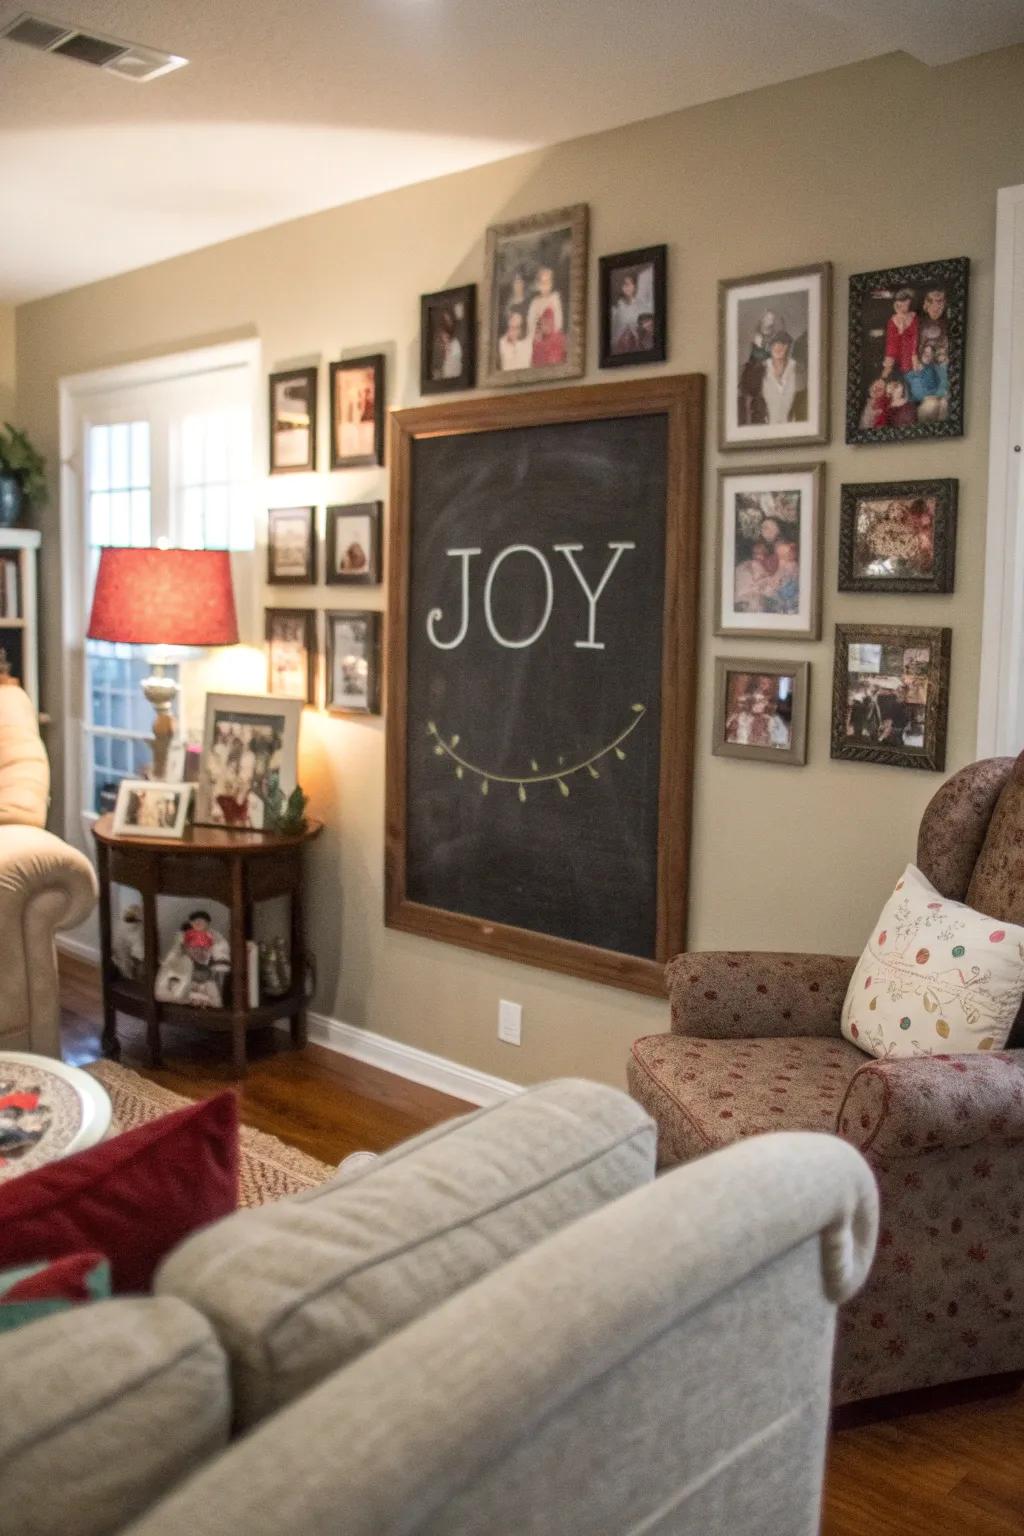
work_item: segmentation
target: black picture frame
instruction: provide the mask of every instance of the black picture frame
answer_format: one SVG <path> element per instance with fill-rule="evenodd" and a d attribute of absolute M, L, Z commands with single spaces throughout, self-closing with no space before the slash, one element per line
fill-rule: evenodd
<path fill-rule="evenodd" d="M 381 532 L 383 505 L 380 501 L 329 506 L 326 513 L 325 545 L 326 549 L 325 580 L 328 585 L 379 585 L 381 581 Z M 365 568 L 339 569 L 339 554 L 344 541 L 339 538 L 338 524 L 347 520 L 365 519 L 369 522 L 369 534 Z"/>
<path fill-rule="evenodd" d="M 272 373 L 268 381 L 268 437 L 269 473 L 273 475 L 314 472 L 316 468 L 318 386 L 318 367 L 311 366 Z M 308 414 L 308 440 L 307 451 L 293 462 L 281 462 L 282 430 L 278 425 L 280 401 L 278 392 L 292 386 L 298 386 L 301 381 Z"/>
<path fill-rule="evenodd" d="M 831 729 L 831 758 L 922 770 L 943 771 L 945 766 L 952 630 L 948 628 L 871 624 L 836 624 Z M 867 713 L 858 735 L 847 732 L 847 710 L 850 703 L 851 645 L 929 650 L 927 689 L 923 709 L 921 746 L 906 746 L 902 740 L 890 746 L 881 735 L 872 737 Z M 886 728 L 887 711 L 881 707 L 885 701 L 879 697 L 878 717 L 881 730 Z M 858 674 L 866 678 L 873 674 L 862 668 Z M 893 690 L 882 690 L 891 699 Z"/>
<path fill-rule="evenodd" d="M 330 364 L 330 427 L 331 431 L 330 466 L 331 470 L 368 466 L 380 466 L 384 464 L 385 357 L 379 353 L 356 358 L 335 361 Z M 362 371 L 372 371 L 374 395 L 373 406 L 373 446 L 371 451 L 343 454 L 340 448 L 340 428 L 339 397 L 343 376 Z"/>
<path fill-rule="evenodd" d="M 469 284 L 422 295 L 420 303 L 420 393 L 425 394 L 447 393 L 475 388 L 476 381 L 477 347 L 476 284 Z M 461 368 L 457 375 L 446 377 L 434 377 L 434 317 L 447 306 L 451 310 L 454 321 L 458 324 L 461 353 Z"/>
<path fill-rule="evenodd" d="M 315 507 L 310 505 L 300 507 L 274 508 L 268 509 L 267 547 L 267 585 L 316 585 L 316 560 Z M 304 565 L 301 573 L 291 574 L 282 574 L 275 560 L 275 528 L 286 520 L 293 521 L 304 518 L 305 530 Z"/>
<path fill-rule="evenodd" d="M 838 590 L 848 592 L 895 593 L 904 595 L 950 593 L 954 591 L 958 480 L 945 479 L 842 484 L 838 571 Z M 931 573 L 922 575 L 886 573 L 870 575 L 857 573 L 857 526 L 858 510 L 863 502 L 924 501 L 934 501 L 932 530 L 933 560 Z"/>
<path fill-rule="evenodd" d="M 969 258 L 963 257 L 885 269 L 851 276 L 849 284 L 849 334 L 846 409 L 846 441 L 851 444 L 879 444 L 963 436 L 964 427 L 965 354 L 968 317 Z M 869 402 L 868 390 L 883 376 L 886 353 L 885 304 L 891 308 L 901 290 L 909 290 L 923 345 L 928 343 L 919 309 L 931 289 L 942 289 L 946 298 L 942 327 L 947 349 L 945 395 L 931 394 L 913 403 L 908 389 L 906 404 L 916 403 L 918 420 L 879 425 L 864 424 Z M 895 368 L 896 376 L 907 376 L 907 370 Z M 921 374 L 924 368 L 913 368 L 910 373 Z M 929 409 L 926 418 L 920 414 L 926 405 Z"/>
<path fill-rule="evenodd" d="M 600 257 L 599 262 L 600 351 L 599 366 L 603 369 L 623 366 L 661 363 L 667 359 L 667 246 L 662 244 Z M 653 269 L 653 322 L 651 347 L 614 351 L 612 333 L 612 282 L 615 274 L 629 268 L 638 268 L 650 265 Z"/>
<path fill-rule="evenodd" d="M 332 610 L 325 614 L 326 633 L 325 638 L 325 708 L 329 714 L 375 716 L 381 713 L 381 671 L 383 616 L 379 610 Z M 335 690 L 335 669 L 338 626 L 345 623 L 364 629 L 367 676 L 364 703 L 354 702 L 349 698 L 337 696 Z"/>
<path fill-rule="evenodd" d="M 292 609 L 269 607 L 265 609 L 265 640 L 267 651 L 267 692 L 270 697 L 297 699 L 306 704 L 313 704 L 315 700 L 316 663 L 317 655 L 316 611 L 312 609 Z M 293 620 L 301 623 L 303 643 L 306 655 L 305 670 L 305 686 L 303 693 L 291 693 L 276 689 L 272 650 L 275 624 L 283 620 Z"/>

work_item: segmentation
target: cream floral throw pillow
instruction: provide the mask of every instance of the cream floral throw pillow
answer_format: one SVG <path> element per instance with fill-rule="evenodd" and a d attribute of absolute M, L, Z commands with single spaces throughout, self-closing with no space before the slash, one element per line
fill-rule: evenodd
<path fill-rule="evenodd" d="M 842 1009 L 842 1035 L 867 1053 L 880 1058 L 999 1050 L 1004 1046 L 1024 996 L 1024 928 L 986 917 L 961 903 L 943 898 L 914 865 L 909 865 L 886 904 L 854 972 Z"/>

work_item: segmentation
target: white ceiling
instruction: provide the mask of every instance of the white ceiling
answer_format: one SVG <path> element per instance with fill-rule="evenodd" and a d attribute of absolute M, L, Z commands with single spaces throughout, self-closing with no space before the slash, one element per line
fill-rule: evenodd
<path fill-rule="evenodd" d="M 23 302 L 327 207 L 546 144 L 899 49 L 932 65 L 1024 40 L 1024 0 L 292 0 L 0 0 L 0 26 L 24 11 L 188 56 L 188 67 L 143 86 L 0 40 L 0 302 Z"/>

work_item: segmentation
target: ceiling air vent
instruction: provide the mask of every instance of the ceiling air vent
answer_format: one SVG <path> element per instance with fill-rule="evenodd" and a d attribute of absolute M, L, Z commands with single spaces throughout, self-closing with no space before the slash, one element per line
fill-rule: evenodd
<path fill-rule="evenodd" d="M 186 58 L 160 50 L 98 35 L 26 13 L 21 15 L 0 31 L 0 38 L 20 43 L 36 50 L 64 56 L 141 83 L 178 69 L 188 62 Z"/>

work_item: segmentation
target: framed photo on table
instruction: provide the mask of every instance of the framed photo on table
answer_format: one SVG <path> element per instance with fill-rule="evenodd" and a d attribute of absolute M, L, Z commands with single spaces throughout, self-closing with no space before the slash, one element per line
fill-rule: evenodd
<path fill-rule="evenodd" d="M 382 616 L 380 612 L 368 610 L 327 612 L 326 617 L 326 708 L 331 714 L 380 714 L 381 648 Z"/>
<path fill-rule="evenodd" d="M 487 230 L 485 268 L 487 276 L 484 312 L 486 326 L 484 383 L 492 387 L 579 377 L 584 372 L 588 246 L 588 207 L 583 203 L 493 226 Z"/>
<path fill-rule="evenodd" d="M 423 394 L 440 393 L 474 388 L 476 378 L 476 286 L 472 284 L 421 296 L 421 346 L 420 389 Z"/>
<path fill-rule="evenodd" d="M 954 589 L 954 577 L 958 480 L 951 479 L 881 483 L 847 484 L 842 486 L 838 583 L 839 591 L 898 593 L 951 593 Z"/>
<path fill-rule="evenodd" d="M 385 360 L 382 353 L 363 357 L 332 362 L 330 366 L 331 422 L 331 449 L 330 468 L 335 469 L 363 466 L 383 465 L 384 459 Z"/>
<path fill-rule="evenodd" d="M 659 245 L 599 258 L 599 295 L 601 334 L 599 367 L 606 368 L 625 365 L 663 362 L 667 355 L 667 246 Z"/>
<path fill-rule="evenodd" d="M 823 528 L 823 463 L 719 471 L 715 585 L 715 635 L 814 640 L 820 638 Z"/>
<path fill-rule="evenodd" d="M 270 474 L 315 472 L 316 464 L 317 385 L 318 370 L 315 366 L 271 374 L 269 381 Z"/>
<path fill-rule="evenodd" d="M 307 704 L 315 702 L 316 614 L 313 609 L 288 609 L 268 608 L 265 612 L 265 629 L 267 650 L 268 692 L 275 697 L 298 699 Z"/>
<path fill-rule="evenodd" d="M 828 443 L 829 437 L 829 361 L 831 264 L 819 264 L 719 282 L 719 446 L 722 451 Z"/>
<path fill-rule="evenodd" d="M 832 758 L 941 771 L 945 765 L 951 636 L 950 628 L 842 624 L 836 626 L 831 743 Z"/>
<path fill-rule="evenodd" d="M 381 536 L 382 502 L 327 507 L 325 581 L 329 584 L 350 584 L 377 585 L 381 579 Z"/>
<path fill-rule="evenodd" d="M 807 714 L 809 663 L 715 657 L 715 708 L 713 732 L 713 755 L 739 757 L 799 766 L 806 762 Z"/>
<path fill-rule="evenodd" d="M 298 744 L 303 700 L 215 693 L 207 694 L 201 768 L 197 792 L 197 823 L 240 829 L 260 830 L 271 823 L 274 805 L 288 799 L 298 782 Z"/>
<path fill-rule="evenodd" d="M 269 585 L 312 585 L 316 580 L 315 535 L 315 510 L 312 506 L 291 508 L 271 508 L 268 513 L 267 581 Z"/>
<path fill-rule="evenodd" d="M 115 809 L 113 830 L 117 835 L 153 838 L 182 839 L 186 827 L 194 786 L 190 784 L 148 780 L 124 779 L 119 784 Z"/>

